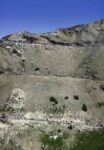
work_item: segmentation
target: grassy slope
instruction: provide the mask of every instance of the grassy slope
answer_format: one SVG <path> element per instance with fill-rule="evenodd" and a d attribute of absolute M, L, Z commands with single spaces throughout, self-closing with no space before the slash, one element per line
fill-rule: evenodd
<path fill-rule="evenodd" d="M 87 132 L 83 132 L 77 135 L 76 140 L 76 142 L 73 148 L 69 149 L 72 150 L 103 150 L 104 148 L 104 130 L 97 130 L 99 131 Z"/>
<path fill-rule="evenodd" d="M 68 138 L 70 137 L 59 136 L 57 139 L 50 139 L 48 134 L 43 134 L 42 138 L 42 142 L 44 146 L 43 149 L 44 150 L 64 150 L 62 149 L 67 150 L 103 150 L 104 148 L 104 130 L 99 130 L 95 131 L 91 131 L 89 132 L 87 131 L 81 132 L 76 135 L 74 144 L 72 148 L 67 147 L 65 144 L 65 140 Z"/>

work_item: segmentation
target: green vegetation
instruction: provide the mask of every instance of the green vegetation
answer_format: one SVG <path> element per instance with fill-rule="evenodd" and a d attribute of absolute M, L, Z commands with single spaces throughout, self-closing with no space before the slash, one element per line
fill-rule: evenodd
<path fill-rule="evenodd" d="M 8 106 L 8 104 L 4 104 L 6 105 L 0 105 L 0 112 L 15 112 L 15 109 L 12 107 Z M 24 110 L 24 108 L 20 108 L 22 109 L 16 109 L 16 111 L 18 111 L 23 112 Z"/>
<path fill-rule="evenodd" d="M 66 96 L 64 98 L 65 100 L 69 100 L 67 99 L 70 97 Z"/>
<path fill-rule="evenodd" d="M 78 95 L 74 95 L 74 99 L 77 100 L 79 100 L 79 96 Z"/>
<path fill-rule="evenodd" d="M 70 124 L 68 127 L 68 129 L 72 130 L 73 128 L 74 127 Z"/>
<path fill-rule="evenodd" d="M 60 129 L 56 131 L 45 132 L 47 131 L 45 131 L 39 130 L 40 139 L 42 146 L 41 145 L 41 150 L 103 150 L 104 148 L 104 129 L 102 129 L 91 131 L 86 131 L 80 132 L 82 131 L 77 132 L 77 133 L 74 138 L 73 143 L 73 145 L 71 141 L 70 140 L 72 135 L 66 132 L 67 131 L 63 131 Z M 16 143 L 14 139 L 10 139 L 8 142 L 4 139 L 0 139 L 0 150 L 23 150 L 21 146 Z M 36 129 L 35 131 L 34 128 L 29 127 L 29 129 L 24 131 L 22 134 L 22 132 L 18 134 L 18 138 L 23 140 L 25 136 L 29 137 L 28 136 L 32 138 L 33 140 L 32 142 L 34 142 L 34 138 L 36 136 L 32 136 L 36 133 Z"/>
<path fill-rule="evenodd" d="M 51 136 L 50 135 L 50 134 L 42 132 L 41 139 L 43 146 L 42 145 L 42 150 L 104 150 L 104 129 L 100 129 L 100 130 L 78 132 L 75 136 L 75 138 L 73 146 L 69 147 L 66 143 L 68 143 L 69 139 L 70 138 L 68 134 L 62 134 L 56 138 L 55 138 Z"/>
<path fill-rule="evenodd" d="M 34 71 L 39 71 L 41 69 L 37 67 L 37 68 L 34 69 Z"/>
<path fill-rule="evenodd" d="M 5 104 L 6 105 L 0 105 L 0 112 L 4 112 L 13 111 L 15 110 L 11 107 L 7 107 L 9 106 Z"/>
<path fill-rule="evenodd" d="M 96 106 L 99 107 L 100 107 L 104 106 L 104 102 L 98 102 Z"/>
<path fill-rule="evenodd" d="M 104 150 L 104 130 L 96 130 L 98 131 L 87 132 L 89 131 L 78 133 L 76 136 L 75 143 L 72 149 L 71 147 L 69 150 Z"/>
<path fill-rule="evenodd" d="M 44 150 L 62 150 L 63 142 L 63 141 L 62 137 L 58 137 L 56 140 L 52 138 L 50 138 L 48 134 L 44 134 L 43 138 L 42 136 L 42 141 L 44 145 L 42 148 Z"/>
<path fill-rule="evenodd" d="M 2 44 L 0 43 L 0 48 L 7 48 Z"/>
<path fill-rule="evenodd" d="M 56 100 L 56 98 L 52 96 L 48 98 L 50 99 L 48 100 L 52 103 L 51 104 L 48 110 L 46 111 L 49 113 L 55 114 L 56 112 L 56 114 L 65 113 L 66 107 L 66 105 L 63 101 L 63 99 L 62 99 L 57 98 Z M 68 96 L 64 97 L 64 100 L 66 100 L 68 99 Z"/>
<path fill-rule="evenodd" d="M 59 114 L 61 113 L 64 114 L 66 107 L 65 105 L 52 105 L 49 110 L 49 113 L 56 114 L 54 113 Z"/>
<path fill-rule="evenodd" d="M 101 86 L 100 84 L 100 89 L 104 91 L 104 84 L 102 84 Z"/>
<path fill-rule="evenodd" d="M 50 134 L 43 132 L 42 131 L 41 139 L 43 146 L 42 145 L 42 150 L 61 150 L 65 149 L 66 146 L 65 141 L 68 137 L 68 134 L 66 133 L 61 134 L 63 135 L 55 135 L 51 136 Z"/>
<path fill-rule="evenodd" d="M 49 100 L 55 104 L 59 104 L 58 103 L 57 99 L 52 96 L 52 97 L 49 98 Z"/>
<path fill-rule="evenodd" d="M 87 111 L 87 107 L 84 103 L 82 106 L 82 111 L 88 112 Z"/>

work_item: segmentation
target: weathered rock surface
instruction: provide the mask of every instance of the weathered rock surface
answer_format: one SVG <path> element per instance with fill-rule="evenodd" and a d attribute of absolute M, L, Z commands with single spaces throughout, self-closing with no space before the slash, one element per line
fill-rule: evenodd
<path fill-rule="evenodd" d="M 14 109 L 12 110 L 20 110 L 24 109 L 26 101 L 26 99 L 24 91 L 18 88 L 14 89 L 13 89 L 10 97 L 7 103 L 8 106 L 6 106 Z"/>
<path fill-rule="evenodd" d="M 14 34 L 9 35 L 3 38 L 4 40 L 15 41 L 23 42 L 38 43 L 49 43 L 58 44 L 65 45 L 63 44 L 69 45 L 71 45 L 70 44 L 79 46 L 81 45 L 85 46 L 87 45 L 91 45 L 95 46 L 96 45 L 100 45 L 104 44 L 104 37 L 103 39 L 104 33 L 104 20 L 100 20 L 100 21 L 89 24 L 75 26 L 75 27 L 68 28 L 58 29 L 54 32 L 47 33 L 41 34 L 34 34 L 27 32 L 21 32 Z"/>
<path fill-rule="evenodd" d="M 71 28 L 61 29 L 55 31 L 55 32 L 43 34 L 34 34 L 27 32 L 20 32 L 15 34 L 9 35 L 1 39 L 0 46 L 0 73 L 13 74 L 21 74 L 34 75 L 59 76 L 85 78 L 96 79 L 103 80 L 104 78 L 104 43 L 104 20 L 102 20 L 97 22 L 89 24 L 76 26 Z"/>
<path fill-rule="evenodd" d="M 4 116 L 8 118 L 6 122 L 0 122 L 0 138 L 5 139 L 5 143 L 12 139 L 21 146 L 24 150 L 28 150 L 32 149 L 41 150 L 42 146 L 44 148 L 39 138 L 40 134 L 40 130 L 44 130 L 48 133 L 52 133 L 49 138 L 56 140 L 58 136 L 62 134 L 63 130 L 70 134 L 70 135 L 65 144 L 65 146 L 67 142 L 69 145 L 70 138 L 75 131 L 80 130 L 84 130 L 86 129 L 91 130 L 100 128 L 104 128 L 104 20 L 102 20 L 97 22 L 89 24 L 76 26 L 71 28 L 59 29 L 54 32 L 47 33 L 41 34 L 34 34 L 27 32 L 21 32 L 9 35 L 5 37 L 0 40 L 0 110 L 1 120 L 6 119 Z M 12 108 L 12 111 L 8 109 L 6 108 Z M 12 142 L 14 146 L 15 143 Z M 36 129 L 34 132 L 34 128 Z"/>
<path fill-rule="evenodd" d="M 34 34 L 27 32 L 21 32 L 6 36 L 0 40 L 0 93 L 1 99 L 0 104 L 4 105 L 9 98 L 9 105 L 15 109 L 24 109 L 25 114 L 23 115 L 27 118 L 32 118 L 36 117 L 34 113 L 38 112 L 37 116 L 40 117 L 42 113 L 49 117 L 49 115 L 54 116 L 59 118 L 66 114 L 66 120 L 70 118 L 78 118 L 84 120 L 98 120 L 96 121 L 103 120 L 103 115 L 104 91 L 102 87 L 104 79 L 104 20 L 103 20 L 90 24 L 77 26 L 70 28 L 56 30 L 55 32 L 51 33 L 38 34 Z M 87 106 L 87 111 L 85 112 L 81 109 L 84 104 Z M 99 109 L 99 103 L 103 105 Z M 32 114 L 28 114 L 29 111 Z"/>

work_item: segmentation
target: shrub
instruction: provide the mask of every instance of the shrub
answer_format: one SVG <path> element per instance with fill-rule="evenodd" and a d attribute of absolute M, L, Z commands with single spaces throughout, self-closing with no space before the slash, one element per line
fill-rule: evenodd
<path fill-rule="evenodd" d="M 97 105 L 97 107 L 101 107 L 104 106 L 104 102 L 98 102 Z"/>
<path fill-rule="evenodd" d="M 48 99 L 52 102 L 56 104 L 54 105 L 58 104 L 58 101 L 55 99 L 57 98 L 54 98 L 53 96 Z"/>
<path fill-rule="evenodd" d="M 37 67 L 36 69 L 35 67 L 35 71 L 39 71 L 41 69 Z"/>
<path fill-rule="evenodd" d="M 6 112 L 10 111 L 13 112 L 15 110 L 11 107 L 10 107 L 6 104 L 4 105 L 0 105 L 0 112 Z"/>
<path fill-rule="evenodd" d="M 68 96 L 65 96 L 64 99 L 67 100 L 68 98 Z"/>
<path fill-rule="evenodd" d="M 78 95 L 74 95 L 74 99 L 77 100 L 79 100 L 79 96 Z"/>
<path fill-rule="evenodd" d="M 61 129 L 57 129 L 59 130 L 56 132 L 61 133 Z"/>
<path fill-rule="evenodd" d="M 82 111 L 88 112 L 87 111 L 87 107 L 84 103 L 82 106 Z"/>
<path fill-rule="evenodd" d="M 100 84 L 100 89 L 104 91 L 104 84 L 102 84 L 101 86 Z"/>
<path fill-rule="evenodd" d="M 104 150 L 104 130 L 100 129 L 102 130 L 90 131 L 91 132 L 85 131 L 81 132 L 76 135 L 74 144 L 72 148 L 69 148 L 69 150 Z"/>
<path fill-rule="evenodd" d="M 65 106 L 64 105 L 62 106 L 53 105 L 52 108 L 51 106 L 49 112 L 53 114 L 60 114 L 60 113 L 64 114 L 65 110 Z"/>
<path fill-rule="evenodd" d="M 72 127 L 74 126 L 70 125 L 69 124 L 68 129 L 72 130 L 74 128 Z"/>
<path fill-rule="evenodd" d="M 68 134 L 66 133 L 61 134 L 63 135 L 53 135 L 52 137 L 52 133 L 50 134 L 51 133 L 47 133 L 43 132 L 41 136 L 41 140 L 43 145 L 42 150 L 67 150 L 64 148 L 66 144 L 65 141 L 67 138 L 68 140 Z M 54 137 L 57 136 L 57 138 Z"/>

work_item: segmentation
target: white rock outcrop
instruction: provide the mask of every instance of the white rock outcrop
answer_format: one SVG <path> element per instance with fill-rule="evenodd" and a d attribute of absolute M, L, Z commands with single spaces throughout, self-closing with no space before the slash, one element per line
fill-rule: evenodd
<path fill-rule="evenodd" d="M 26 101 L 26 98 L 25 93 L 22 89 L 16 88 L 17 89 L 13 89 L 11 93 L 11 95 L 8 102 L 8 106 L 14 109 L 15 110 L 19 110 L 23 109 Z"/>

